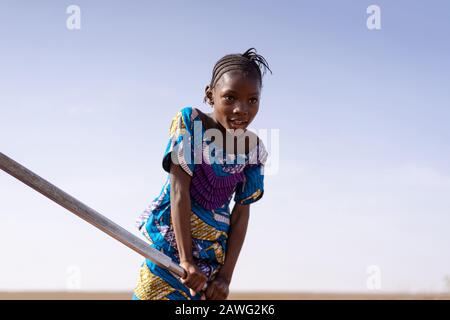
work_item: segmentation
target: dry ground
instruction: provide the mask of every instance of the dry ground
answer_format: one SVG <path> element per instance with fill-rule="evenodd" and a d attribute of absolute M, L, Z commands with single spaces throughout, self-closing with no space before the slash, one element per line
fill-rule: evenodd
<path fill-rule="evenodd" d="M 450 293 L 444 294 L 428 294 L 430 293 L 416 294 L 399 293 L 393 294 L 377 294 L 355 293 L 338 294 L 336 293 L 281 293 L 277 292 L 257 293 L 252 293 L 236 292 L 229 295 L 229 300 L 281 300 L 334 300 L 338 299 L 347 300 L 359 300 L 363 299 L 376 300 L 384 299 L 393 300 L 450 300 Z M 50 299 L 65 300 L 69 299 L 78 300 L 130 300 L 131 296 L 131 292 L 0 292 L 0 300 L 22 299 L 29 300 L 34 300 L 39 299 L 46 300 Z"/>

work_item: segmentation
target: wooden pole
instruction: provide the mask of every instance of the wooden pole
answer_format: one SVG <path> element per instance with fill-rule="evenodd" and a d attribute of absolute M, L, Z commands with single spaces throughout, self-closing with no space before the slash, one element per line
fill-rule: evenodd
<path fill-rule="evenodd" d="M 149 244 L 134 235 L 128 231 L 78 200 L 60 189 L 23 166 L 0 152 L 0 168 L 6 172 L 42 194 L 86 221 L 151 261 L 157 265 L 170 271 L 180 277 L 185 278 L 185 270 L 180 266 L 172 261 L 171 258 L 165 255 L 161 252 L 149 246 Z"/>

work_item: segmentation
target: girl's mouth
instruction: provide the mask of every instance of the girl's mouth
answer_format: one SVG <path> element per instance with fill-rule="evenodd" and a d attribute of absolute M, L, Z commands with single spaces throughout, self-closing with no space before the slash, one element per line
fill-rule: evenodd
<path fill-rule="evenodd" d="M 241 129 L 246 127 L 248 123 L 248 121 L 237 119 L 229 119 L 229 121 L 228 121 L 233 129 L 237 129 L 239 128 Z"/>

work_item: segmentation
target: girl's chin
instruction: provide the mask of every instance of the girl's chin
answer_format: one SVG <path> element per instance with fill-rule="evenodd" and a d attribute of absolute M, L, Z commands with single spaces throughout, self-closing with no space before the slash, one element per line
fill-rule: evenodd
<path fill-rule="evenodd" d="M 233 128 L 231 129 L 227 129 L 228 133 L 233 136 L 236 137 L 242 136 L 247 130 L 248 129 L 237 129 Z"/>

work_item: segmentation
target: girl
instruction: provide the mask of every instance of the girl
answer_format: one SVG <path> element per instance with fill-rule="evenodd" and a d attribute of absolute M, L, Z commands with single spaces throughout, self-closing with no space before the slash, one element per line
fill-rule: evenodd
<path fill-rule="evenodd" d="M 161 192 L 139 218 L 137 222 L 138 227 L 155 248 L 169 256 L 186 270 L 187 278 L 181 279 L 146 259 L 141 267 L 138 282 L 132 299 L 165 299 L 170 300 L 227 299 L 233 273 L 245 236 L 249 217 L 250 205 L 263 196 L 263 170 L 267 155 L 264 145 L 257 136 L 246 129 L 258 113 L 262 83 L 262 77 L 267 69 L 271 72 L 265 59 L 252 48 L 241 54 L 229 54 L 219 60 L 214 67 L 210 84 L 206 86 L 204 102 L 209 103 L 214 110 L 209 114 L 192 107 L 182 108 L 173 119 L 169 131 L 170 138 L 162 162 L 163 169 L 169 173 Z M 231 213 L 229 205 L 234 193 L 235 204 Z M 206 282 L 208 285 L 206 291 L 201 291 Z"/>

